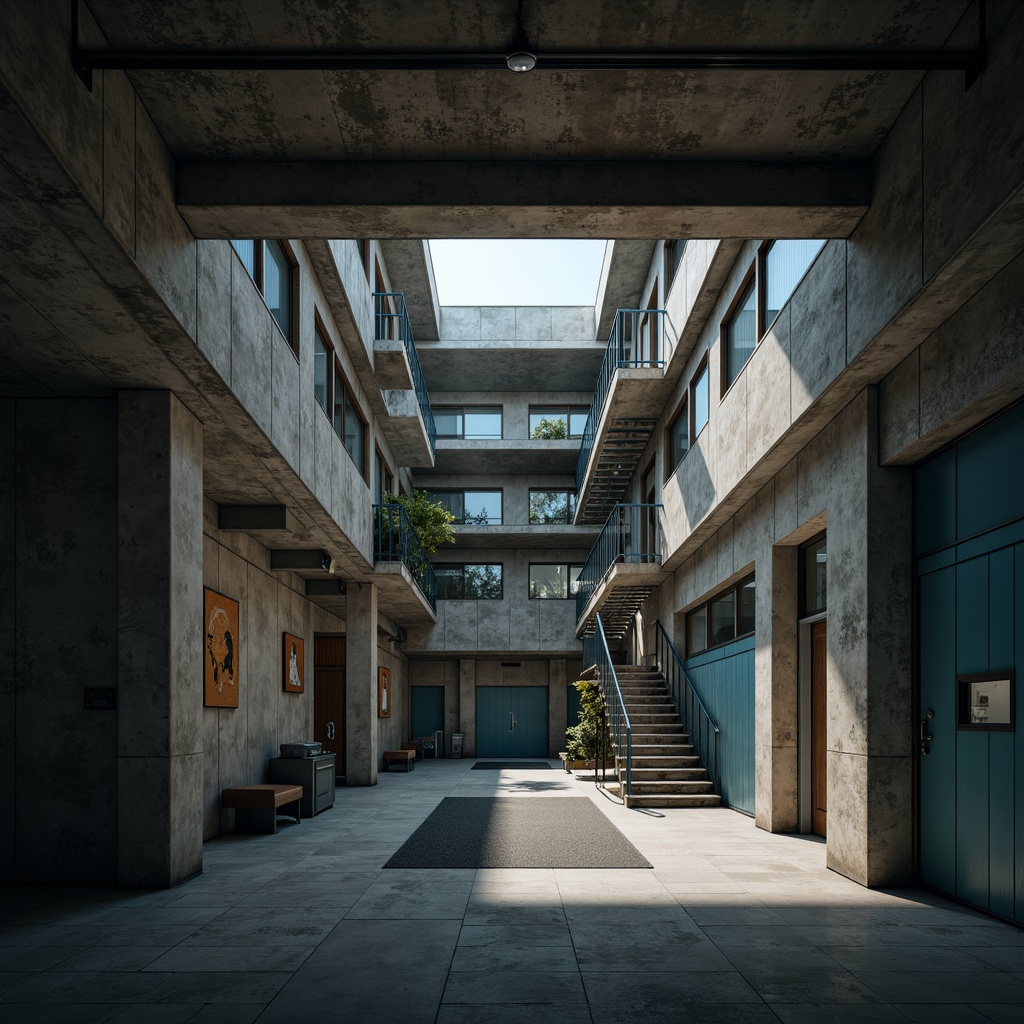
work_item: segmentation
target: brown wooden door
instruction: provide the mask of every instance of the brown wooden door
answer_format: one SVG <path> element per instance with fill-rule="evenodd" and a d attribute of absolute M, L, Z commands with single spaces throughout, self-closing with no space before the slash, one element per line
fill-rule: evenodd
<path fill-rule="evenodd" d="M 321 743 L 324 751 L 336 754 L 336 774 L 345 775 L 345 637 L 317 636 L 314 643 L 314 740 Z"/>
<path fill-rule="evenodd" d="M 825 619 L 811 624 L 811 780 L 812 804 L 812 832 L 822 837 L 826 837 L 827 783 L 827 689 L 826 685 L 827 665 L 827 628 Z"/>

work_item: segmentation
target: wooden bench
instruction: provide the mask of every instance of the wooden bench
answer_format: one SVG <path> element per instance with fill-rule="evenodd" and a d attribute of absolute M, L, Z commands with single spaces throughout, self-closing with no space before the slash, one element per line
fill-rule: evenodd
<path fill-rule="evenodd" d="M 222 792 L 222 807 L 236 809 L 236 831 L 269 834 L 277 834 L 278 808 L 283 808 L 282 815 L 294 818 L 296 823 L 300 822 L 300 804 L 303 793 L 302 786 L 282 784 L 258 784 L 225 788 Z"/>
<path fill-rule="evenodd" d="M 386 750 L 383 754 L 384 767 L 385 771 L 389 769 L 391 763 L 404 763 L 406 767 L 407 772 L 414 770 L 416 751 L 409 749 L 401 749 L 399 750 Z"/>

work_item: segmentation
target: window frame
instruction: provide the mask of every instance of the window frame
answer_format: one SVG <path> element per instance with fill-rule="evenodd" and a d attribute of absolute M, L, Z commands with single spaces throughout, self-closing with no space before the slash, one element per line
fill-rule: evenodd
<path fill-rule="evenodd" d="M 437 494 L 462 494 L 463 519 L 456 519 L 454 526 L 472 526 L 483 527 L 504 525 L 504 488 L 499 487 L 485 488 L 481 487 L 455 488 L 446 487 L 432 488 L 427 487 L 428 497 Z M 465 518 L 465 497 L 467 493 L 473 494 L 480 493 L 495 493 L 500 496 L 501 504 L 501 513 L 498 522 L 489 522 L 483 523 L 471 521 L 467 522 Z M 483 565 L 492 563 L 479 563 Z"/>
<path fill-rule="evenodd" d="M 687 659 L 700 655 L 754 635 L 756 627 L 743 633 L 739 633 L 740 617 L 740 592 L 746 586 L 753 583 L 755 596 L 755 617 L 757 596 L 756 573 L 751 572 L 732 583 L 712 593 L 685 612 L 684 623 L 685 649 Z M 711 643 L 712 625 L 711 606 L 730 594 L 733 598 L 733 623 L 734 635 L 727 640 Z M 704 616 L 705 646 L 696 652 L 691 649 L 691 616 L 702 612 Z"/>
<path fill-rule="evenodd" d="M 462 569 L 463 594 L 459 597 L 450 597 L 441 594 L 439 586 L 437 600 L 504 600 L 504 562 L 475 563 L 444 562 L 442 563 L 433 563 L 433 571 L 442 570 Z M 478 566 L 497 566 L 499 570 L 499 592 L 497 596 L 489 597 L 474 596 L 470 597 L 465 597 L 465 569 Z"/>
<path fill-rule="evenodd" d="M 496 437 L 471 437 L 467 440 L 478 441 L 500 440 L 504 439 L 504 405 L 440 405 L 431 407 L 436 420 L 439 414 L 458 412 L 461 416 L 462 428 L 460 434 L 437 434 L 437 440 L 466 440 L 466 409 L 476 412 L 485 411 L 492 415 L 496 412 L 500 421 L 500 434 Z"/>
<path fill-rule="evenodd" d="M 689 442 L 688 451 L 692 449 L 701 432 L 710 422 L 711 405 L 710 396 L 710 369 L 709 352 L 705 350 L 692 375 L 687 389 L 689 408 Z M 701 375 L 706 371 L 708 375 L 707 388 L 707 419 L 698 432 L 696 428 L 696 404 L 695 399 L 696 389 Z"/>
<path fill-rule="evenodd" d="M 566 437 L 562 440 L 581 440 L 584 433 L 576 434 L 571 433 L 571 422 L 574 409 L 577 415 L 584 415 L 589 417 L 590 407 L 581 404 L 571 403 L 560 404 L 553 403 L 542 405 L 529 404 L 527 412 L 527 440 L 536 441 L 542 441 L 546 439 L 535 439 L 533 435 L 534 429 L 529 425 L 536 409 L 544 409 L 551 410 L 560 409 L 564 415 L 566 427 Z M 537 414 L 547 419 L 543 414 Z"/>
<path fill-rule="evenodd" d="M 314 317 L 313 376 L 313 386 L 314 400 L 328 418 L 333 428 L 334 389 L 334 377 L 333 368 L 337 358 L 334 346 L 319 313 L 315 310 Z M 316 380 L 317 339 L 321 342 L 326 350 L 326 405 L 322 405 L 316 394 L 317 387 Z"/>
<path fill-rule="evenodd" d="M 529 487 L 527 512 L 528 516 L 528 526 L 573 525 L 577 494 L 577 489 L 573 487 Z M 550 494 L 554 493 L 566 495 L 567 519 L 563 522 L 534 522 L 532 518 L 532 497 L 533 493 L 544 494 Z"/>
<path fill-rule="evenodd" d="M 574 568 L 580 570 L 577 574 L 577 581 L 584 567 L 583 563 L 561 562 L 557 563 L 545 562 L 528 562 L 527 593 L 528 600 L 574 600 L 576 596 L 572 589 L 571 573 Z M 564 597 L 547 597 L 534 595 L 533 590 L 532 569 L 537 566 L 552 567 L 561 567 L 565 568 L 566 593 Z"/>
<path fill-rule="evenodd" d="M 335 351 L 333 369 L 333 384 L 341 383 L 343 390 L 341 409 L 341 430 L 339 431 L 336 416 L 338 405 L 338 397 L 335 392 L 330 417 L 332 427 L 342 443 L 343 448 L 355 467 L 358 474 L 366 483 L 369 464 L 368 454 L 370 435 L 369 424 L 360 407 L 340 360 Z M 359 466 L 348 447 L 345 430 L 347 409 L 352 409 L 362 426 L 362 468 Z"/>
<path fill-rule="evenodd" d="M 665 473 L 663 482 L 668 480 L 677 470 L 688 453 L 691 446 L 691 427 L 689 417 L 689 389 L 688 387 L 677 404 L 665 430 Z M 672 442 L 673 430 L 681 418 L 685 419 L 687 438 L 687 448 L 673 464 Z"/>
<path fill-rule="evenodd" d="M 827 530 L 823 530 L 802 543 L 798 546 L 797 561 L 798 585 L 798 613 L 800 619 L 807 618 L 827 613 L 828 607 L 827 578 L 827 559 L 828 541 Z M 806 570 L 806 559 L 811 550 L 817 548 L 823 543 L 826 555 L 826 602 L 823 607 L 812 609 L 807 608 L 808 600 Z"/>
<path fill-rule="evenodd" d="M 299 301 L 298 262 L 287 238 L 257 238 L 231 239 L 233 252 L 256 287 L 278 333 L 283 337 L 296 360 L 300 360 L 300 340 L 298 327 L 299 313 L 298 305 Z M 282 328 L 266 300 L 266 253 L 265 248 L 268 242 L 274 242 L 281 246 L 288 272 L 289 320 L 287 333 Z M 254 248 L 254 270 L 251 276 L 234 243 L 237 241 L 252 241 Z"/>
<path fill-rule="evenodd" d="M 378 504 L 383 504 L 385 495 L 389 493 L 394 494 L 394 475 L 391 471 L 390 466 L 379 445 L 374 445 L 374 482 L 378 493 L 373 494 Z"/>
<path fill-rule="evenodd" d="M 720 324 L 720 363 L 721 397 L 723 398 L 739 378 L 761 339 L 759 323 L 761 315 L 762 300 L 760 292 L 762 287 L 762 275 L 757 273 L 758 260 L 756 256 L 748 266 Z M 728 334 L 729 328 L 745 305 L 746 296 L 752 288 L 755 305 L 755 343 L 751 355 L 737 371 L 734 379 L 729 382 L 728 347 Z"/>

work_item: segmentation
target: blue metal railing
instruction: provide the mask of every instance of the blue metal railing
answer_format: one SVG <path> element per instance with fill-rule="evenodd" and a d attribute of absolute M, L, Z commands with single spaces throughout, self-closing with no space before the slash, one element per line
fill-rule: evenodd
<path fill-rule="evenodd" d="M 662 504 L 620 504 L 614 506 L 585 562 L 577 581 L 576 597 L 577 607 L 577 622 L 581 619 L 592 596 L 611 566 L 617 562 L 650 563 L 660 562 L 660 533 L 659 514 Z"/>
<path fill-rule="evenodd" d="M 415 391 L 428 436 L 432 454 L 436 446 L 436 429 L 429 398 L 415 346 L 403 292 L 374 292 L 375 316 L 375 340 L 399 340 L 403 342 L 408 359 Z"/>
<path fill-rule="evenodd" d="M 585 667 L 596 666 L 598 684 L 604 701 L 606 717 L 618 758 L 624 759 L 625 782 L 620 791 L 623 797 L 631 796 L 632 746 L 631 725 L 619 685 L 617 675 L 611 659 L 600 616 L 597 615 L 595 634 L 583 638 L 583 662 Z M 594 765 L 603 764 L 603 752 L 599 752 Z M 622 775 L 620 770 L 619 777 L 622 787 Z"/>
<path fill-rule="evenodd" d="M 434 570 L 426 555 L 404 508 L 397 504 L 373 505 L 374 526 L 373 537 L 375 562 L 402 562 L 409 571 L 432 610 L 436 612 L 437 584 Z"/>
<path fill-rule="evenodd" d="M 719 728 L 711 717 L 683 666 L 682 660 L 662 624 L 658 619 L 655 649 L 658 665 L 665 678 L 679 714 L 691 738 L 695 752 L 705 768 L 712 783 L 714 792 L 720 794 L 719 745 Z"/>
<path fill-rule="evenodd" d="M 594 447 L 599 422 L 615 371 L 620 368 L 655 368 L 664 366 L 663 339 L 664 310 L 639 310 L 621 309 L 616 312 L 592 401 L 578 456 L 576 476 L 577 492 L 582 494 L 587 466 Z"/>

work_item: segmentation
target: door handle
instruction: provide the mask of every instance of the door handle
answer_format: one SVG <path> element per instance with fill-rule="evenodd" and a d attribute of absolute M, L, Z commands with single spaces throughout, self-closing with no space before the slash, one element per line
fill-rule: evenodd
<path fill-rule="evenodd" d="M 332 720 L 332 722 L 327 723 L 326 729 L 326 733 L 327 739 L 333 741 L 335 737 L 335 726 Z"/>
<path fill-rule="evenodd" d="M 511 733 L 515 728 L 517 724 L 517 721 L 514 716 L 514 713 L 510 711 L 509 714 L 509 732 Z"/>
<path fill-rule="evenodd" d="M 928 755 L 930 751 L 927 745 L 933 738 L 931 734 L 927 731 L 929 722 L 934 716 L 933 710 L 928 710 L 925 717 L 920 724 L 920 735 L 921 751 L 922 755 Z"/>

